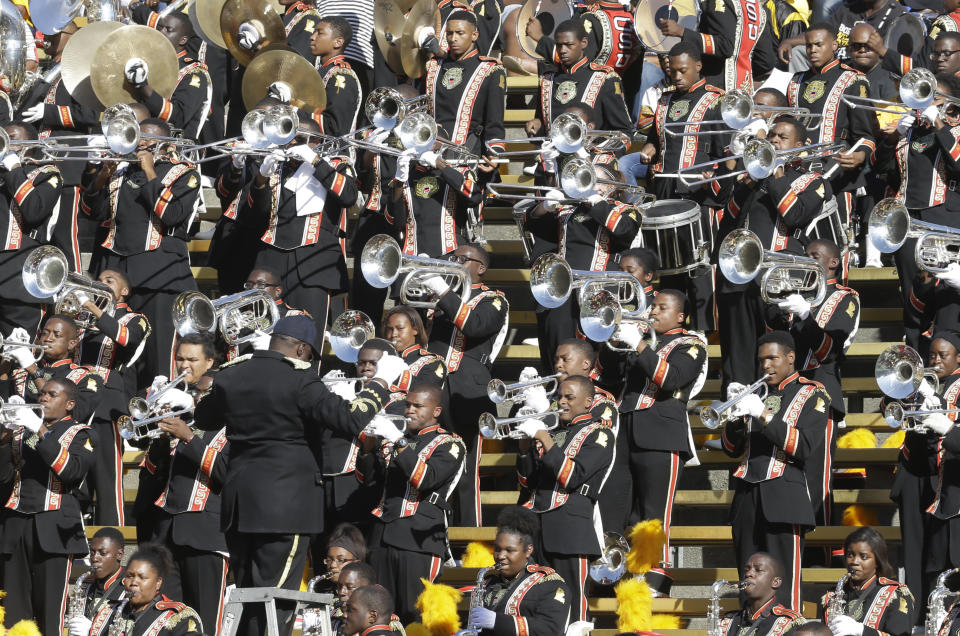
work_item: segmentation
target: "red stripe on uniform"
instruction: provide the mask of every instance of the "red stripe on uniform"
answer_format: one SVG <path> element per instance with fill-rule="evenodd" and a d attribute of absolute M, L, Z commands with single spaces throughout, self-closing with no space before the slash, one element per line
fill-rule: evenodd
<path fill-rule="evenodd" d="M 414 486 L 419 488 L 420 484 L 421 484 L 424 477 L 427 466 L 425 462 L 419 461 L 415 468 L 409 482 Z"/>
<path fill-rule="evenodd" d="M 778 211 L 781 216 L 785 216 L 787 213 L 797 201 L 797 195 L 790 189 L 778 203 Z"/>
<path fill-rule="evenodd" d="M 65 106 L 59 106 L 59 114 L 61 121 L 62 125 L 66 128 L 73 128 L 73 122 L 71 112 L 69 107 Z"/>
<path fill-rule="evenodd" d="M 704 55 L 715 55 L 715 48 L 713 39 L 712 35 L 702 34 L 701 35 L 703 50 Z"/>
<path fill-rule="evenodd" d="M 792 456 L 796 450 L 798 442 L 798 432 L 796 428 L 790 425 L 787 430 L 783 450 Z"/>
<path fill-rule="evenodd" d="M 607 217 L 605 226 L 610 232 L 614 231 L 622 215 L 619 211 L 615 209 Z"/>
<path fill-rule="evenodd" d="M 471 309 L 468 304 L 464 303 L 460 308 L 454 321 L 455 326 L 462 329 L 470 313 Z"/>
<path fill-rule="evenodd" d="M 663 550 L 662 561 L 669 564 L 669 557 L 670 551 L 669 542 L 670 530 L 672 518 L 672 510 L 674 502 L 680 467 L 678 452 L 670 452 L 671 460 L 670 476 L 666 501 L 663 518 L 663 528 L 665 536 L 665 542 Z"/>
<path fill-rule="evenodd" d="M 330 190 L 339 197 L 346 183 L 346 179 L 343 174 L 337 173 L 331 186 Z"/>
<path fill-rule="evenodd" d="M 558 478 L 558 482 L 561 486 L 566 487 L 575 466 L 574 461 L 569 457 L 565 457 L 564 461 L 559 472 Z"/>
<path fill-rule="evenodd" d="M 823 340 L 820 347 L 816 351 L 814 354 L 818 360 L 823 361 L 832 348 L 832 338 L 828 334 L 824 334 Z"/>
<path fill-rule="evenodd" d="M 172 102 L 164 98 L 163 101 L 163 106 L 158 116 L 158 117 L 164 121 L 168 121 L 172 113 Z"/>

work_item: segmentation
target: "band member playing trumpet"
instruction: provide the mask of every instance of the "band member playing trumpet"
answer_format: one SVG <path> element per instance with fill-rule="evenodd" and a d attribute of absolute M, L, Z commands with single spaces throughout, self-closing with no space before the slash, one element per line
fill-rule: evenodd
<path fill-rule="evenodd" d="M 628 457 L 631 482 L 626 488 L 633 493 L 623 522 L 611 530 L 632 526 L 646 519 L 661 519 L 666 537 L 662 561 L 669 563 L 669 540 L 674 496 L 684 463 L 695 456 L 686 408 L 688 400 L 699 390 L 706 373 L 707 357 L 706 341 L 702 334 L 684 330 L 687 314 L 687 298 L 680 291 L 667 289 L 657 293 L 651 306 L 647 325 L 622 322 L 612 338 L 621 341 L 629 353 L 613 352 L 604 346 L 599 359 L 606 375 L 627 378 L 619 401 L 622 420 L 616 449 Z M 656 338 L 655 347 L 648 346 L 640 329 L 653 331 Z"/>
<path fill-rule="evenodd" d="M 113 160 L 104 163 L 83 194 L 83 201 L 93 219 L 110 221 L 109 233 L 100 247 L 99 273 L 108 269 L 123 273 L 131 286 L 129 302 L 147 316 L 153 331 L 142 356 L 137 361 L 139 385 L 146 386 L 157 374 L 171 375 L 175 329 L 172 316 L 173 303 L 180 292 L 198 289 L 190 269 L 186 238 L 199 196 L 200 176 L 191 164 L 183 162 L 164 145 L 145 136 L 170 136 L 170 125 L 162 120 L 150 118 L 140 123 L 140 131 L 144 135 L 137 152 L 137 162 L 121 165 Z"/>
<path fill-rule="evenodd" d="M 912 633 L 917 616 L 914 597 L 906 585 L 892 579 L 896 572 L 888 560 L 886 542 L 881 534 L 871 527 L 862 527 L 849 534 L 844 541 L 844 551 L 847 573 L 843 578 L 843 585 L 838 582 L 837 590 L 827 592 L 820 601 L 819 618 L 828 624 L 834 636 L 878 636 L 883 633 L 892 636 L 906 636 Z"/>
<path fill-rule="evenodd" d="M 421 578 L 433 581 L 438 575 L 447 550 L 446 517 L 449 511 L 448 500 L 463 472 L 466 448 L 460 437 L 444 430 L 438 423 L 442 408 L 442 393 L 440 388 L 432 384 L 415 383 L 407 392 L 405 413 L 407 420 L 406 432 L 402 431 L 390 420 L 377 417 L 365 438 L 357 465 L 357 475 L 366 484 L 379 483 L 382 490 L 380 502 L 371 512 L 379 521 L 374 527 L 370 543 L 374 547 L 368 558 L 378 577 L 396 597 L 398 615 L 405 624 L 417 618 L 416 599 L 422 589 Z"/>
<path fill-rule="evenodd" d="M 509 305 L 503 292 L 485 287 L 483 279 L 489 265 L 489 254 L 478 244 L 464 244 L 449 255 L 450 260 L 462 264 L 470 274 L 471 297 L 464 303 L 458 290 L 450 289 L 442 277 L 427 278 L 424 284 L 438 295 L 437 307 L 432 314 L 429 349 L 444 359 L 448 378 L 444 387 L 446 408 L 441 417 L 444 427 L 460 436 L 467 446 L 466 473 L 458 485 L 454 510 L 454 526 L 482 526 L 479 481 L 481 441 L 476 425 L 479 416 L 492 407 L 485 388 L 491 379 L 490 369 L 500 349 L 509 323 Z"/>
<path fill-rule="evenodd" d="M 310 52 L 317 57 L 318 70 L 325 84 L 328 103 L 320 115 L 314 115 L 322 133 L 333 136 L 345 135 L 356 128 L 357 118 L 361 105 L 361 86 L 358 78 L 343 54 L 344 49 L 349 45 L 353 37 L 353 31 L 349 22 L 341 16 L 331 15 L 319 20 L 310 38 Z"/>
<path fill-rule="evenodd" d="M 804 532 L 815 525 L 815 517 L 804 474 L 807 466 L 822 464 L 829 413 L 829 395 L 820 383 L 802 378 L 795 369 L 795 346 L 791 334 L 781 331 L 772 331 L 759 339 L 758 357 L 765 382 L 767 397 L 763 399 L 755 393 L 744 395 L 734 404 L 721 436 L 723 450 L 732 457 L 742 456 L 741 464 L 733 471 L 736 487 L 730 518 L 738 563 L 745 563 L 748 555 L 763 549 L 786 565 L 777 598 L 788 606 L 800 608 L 800 575 Z"/>
<path fill-rule="evenodd" d="M 48 239 L 52 213 L 60 198 L 62 179 L 59 169 L 54 165 L 23 165 L 26 158 L 16 151 L 16 142 L 37 139 L 36 129 L 31 124 L 13 123 L 3 127 L 13 145 L 0 158 L 0 177 L 3 181 L 0 192 L 0 231 L 5 238 L 0 248 L 0 269 L 7 273 L 0 285 L 0 332 L 9 333 L 17 327 L 23 328 L 29 333 L 35 333 L 41 318 L 41 302 L 26 291 L 21 277 L 13 274 L 21 271 L 30 252 Z"/>
<path fill-rule="evenodd" d="M 90 574 L 81 586 L 79 578 L 73 585 L 66 620 L 69 630 L 69 636 L 89 636 L 91 632 L 92 620 L 104 607 L 116 607 L 124 593 L 123 580 L 125 569 L 122 565 L 125 541 L 122 532 L 116 528 L 107 526 L 97 530 L 89 544 Z M 73 614 L 74 607 L 79 607 L 80 613 Z"/>
<path fill-rule="evenodd" d="M 73 419 L 72 414 L 78 402 L 78 387 L 68 379 L 56 378 L 44 383 L 35 402 L 42 406 L 42 417 L 28 408 L 15 408 L 13 420 L 15 427 L 0 429 L 0 485 L 10 494 L 5 506 L 0 511 L 2 530 L 0 572 L 4 590 L 5 625 L 11 626 L 21 620 L 35 619 L 42 634 L 62 634 L 64 630 L 64 610 L 67 601 L 68 579 L 73 559 L 87 554 L 88 550 L 80 508 L 73 491 L 86 476 L 95 459 L 94 448 L 96 441 L 88 426 Z"/>
<path fill-rule="evenodd" d="M 504 633 L 548 636 L 565 632 L 568 623 L 570 608 L 569 587 L 553 569 L 539 565 L 533 557 L 535 537 L 539 535 L 538 520 L 535 514 L 521 507 L 505 507 L 498 516 L 497 533 L 494 542 L 494 565 L 475 590 L 479 603 L 475 605 L 471 603 L 468 624 L 480 628 L 481 633 L 491 634 Z"/>
<path fill-rule="evenodd" d="M 568 585 L 570 593 L 571 620 L 587 620 L 588 600 L 586 587 L 590 560 L 601 555 L 600 530 L 595 524 L 598 498 L 612 466 L 616 441 L 615 434 L 606 424 L 596 419 L 590 411 L 594 398 L 594 384 L 587 376 L 573 375 L 561 382 L 557 391 L 557 405 L 560 411 L 558 429 L 548 432 L 542 419 L 527 419 L 517 427 L 527 437 L 519 442 L 518 471 L 521 486 L 529 491 L 530 497 L 523 505 L 540 515 L 539 541 L 545 558 Z"/>
<path fill-rule="evenodd" d="M 427 332 L 419 313 L 412 308 L 404 305 L 396 305 L 384 314 L 382 329 L 383 338 L 392 344 L 397 355 L 401 357 L 409 367 L 409 372 L 399 381 L 398 388 L 405 392 L 414 379 L 421 383 L 430 383 L 442 387 L 446 380 L 447 370 L 445 360 L 438 355 L 427 350 Z"/>
<path fill-rule="evenodd" d="M 751 555 L 745 564 L 741 580 L 744 584 L 741 594 L 743 606 L 740 610 L 728 613 L 720 622 L 719 629 L 720 636 L 769 636 L 786 632 L 803 624 L 805 620 L 799 612 L 791 610 L 778 602 L 778 593 L 784 582 L 784 565 L 770 554 L 758 552 Z"/>

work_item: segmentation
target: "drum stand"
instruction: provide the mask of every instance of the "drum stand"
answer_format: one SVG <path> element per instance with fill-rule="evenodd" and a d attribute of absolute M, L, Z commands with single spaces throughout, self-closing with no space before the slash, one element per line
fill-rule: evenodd
<path fill-rule="evenodd" d="M 307 607 L 319 607 L 323 623 L 319 633 L 327 635 L 332 634 L 330 619 L 330 608 L 335 600 L 332 594 L 295 591 L 270 587 L 257 587 L 255 588 L 236 588 L 231 590 L 225 606 L 221 632 L 222 636 L 235 636 L 237 631 L 244 604 L 255 603 L 262 603 L 266 604 L 267 636 L 280 636 L 276 610 L 276 600 L 297 601 L 293 616 L 294 620 Z"/>

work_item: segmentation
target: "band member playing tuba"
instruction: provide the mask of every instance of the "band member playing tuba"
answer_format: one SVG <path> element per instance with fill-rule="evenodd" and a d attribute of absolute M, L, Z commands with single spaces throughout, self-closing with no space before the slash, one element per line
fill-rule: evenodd
<path fill-rule="evenodd" d="M 803 625 L 805 621 L 801 614 L 791 610 L 778 602 L 777 595 L 784 582 L 783 564 L 768 553 L 758 552 L 751 555 L 743 569 L 742 608 L 723 617 L 716 632 L 720 636 L 768 636 L 785 633 L 798 626 Z M 709 634 L 712 626 L 708 626 Z"/>

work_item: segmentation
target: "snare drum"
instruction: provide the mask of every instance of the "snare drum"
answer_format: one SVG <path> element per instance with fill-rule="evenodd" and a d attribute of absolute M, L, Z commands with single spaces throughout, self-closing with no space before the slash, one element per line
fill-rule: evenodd
<path fill-rule="evenodd" d="M 659 255 L 660 263 L 659 274 L 666 275 L 690 272 L 699 267 L 709 265 L 710 246 L 705 236 L 700 206 L 690 200 L 658 200 L 642 211 L 641 231 L 644 246 L 654 251 Z"/>

